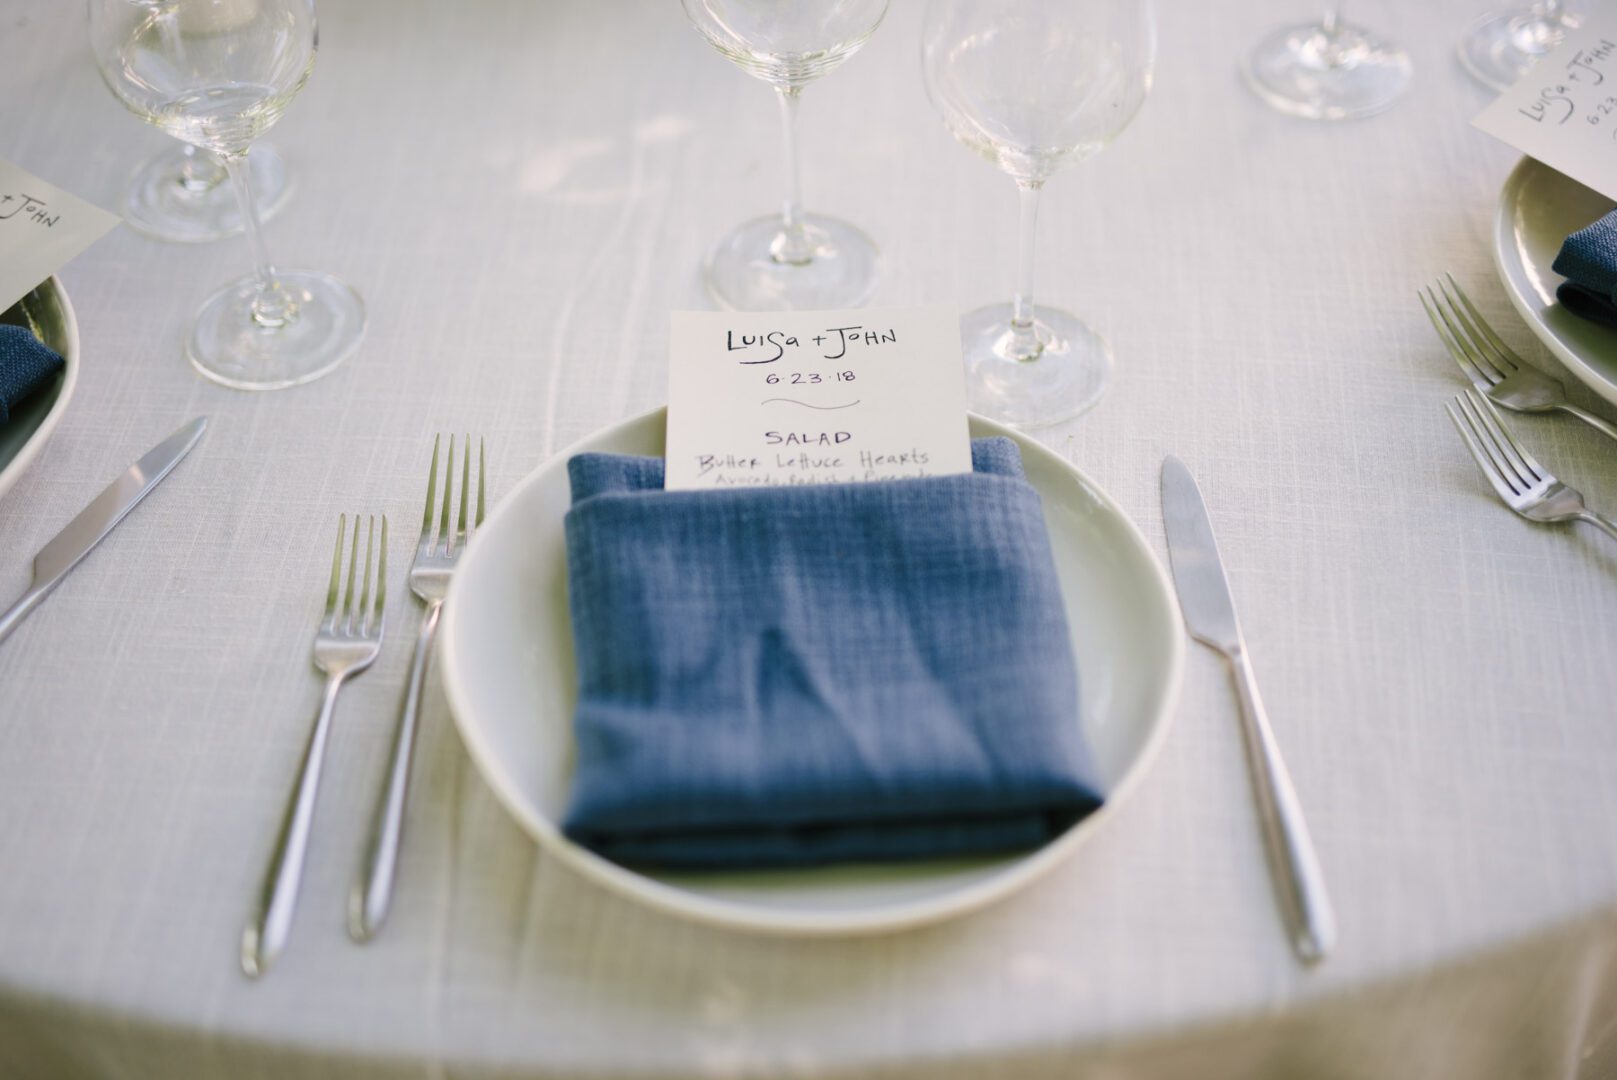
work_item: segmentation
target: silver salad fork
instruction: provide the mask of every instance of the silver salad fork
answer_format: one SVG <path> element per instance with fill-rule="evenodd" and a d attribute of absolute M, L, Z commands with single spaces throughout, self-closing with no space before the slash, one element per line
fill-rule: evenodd
<path fill-rule="evenodd" d="M 364 567 L 359 567 L 360 529 L 357 514 L 349 553 L 345 589 L 340 588 L 347 517 L 341 515 L 324 613 L 314 645 L 314 663 L 327 677 L 321 704 L 265 875 L 241 943 L 241 964 L 247 976 L 256 977 L 266 972 L 289 938 L 313 820 L 329 733 L 339 691 L 347 679 L 369 668 L 380 652 L 383 635 L 387 545 L 387 518 L 382 517 L 378 544 L 376 517 L 367 519 Z M 356 604 L 356 579 L 361 582 Z"/>
<path fill-rule="evenodd" d="M 1494 402 L 1515 411 L 1534 412 L 1560 410 L 1580 419 L 1617 441 L 1617 427 L 1600 417 L 1568 401 L 1563 383 L 1533 367 L 1510 348 L 1489 326 L 1451 275 L 1445 274 L 1445 280 L 1429 286 L 1418 296 L 1429 318 L 1449 352 L 1477 390 Z"/>
<path fill-rule="evenodd" d="M 1501 499 L 1517 514 L 1535 522 L 1556 523 L 1579 521 L 1594 525 L 1617 539 L 1617 523 L 1586 508 L 1581 493 L 1560 482 L 1524 449 L 1504 425 L 1490 402 L 1474 390 L 1466 390 L 1445 407 L 1472 456 Z"/>
<path fill-rule="evenodd" d="M 348 917 L 349 936 L 362 944 L 376 934 L 387 916 L 396 873 L 418 718 L 432 646 L 454 569 L 474 530 L 483 523 L 485 510 L 484 447 L 480 438 L 475 516 L 469 523 L 470 465 L 470 436 L 466 436 L 456 526 L 451 530 L 451 509 L 454 503 L 455 442 L 450 435 L 441 504 L 436 499 L 441 436 L 435 439 L 422 531 L 409 577 L 410 590 L 425 604 L 404 699 L 395 733 L 387 774 L 376 805 L 359 872 L 350 894 Z"/>

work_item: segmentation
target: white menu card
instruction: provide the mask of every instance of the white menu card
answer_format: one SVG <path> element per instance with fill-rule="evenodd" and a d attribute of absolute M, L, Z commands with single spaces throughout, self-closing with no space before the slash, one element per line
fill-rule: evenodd
<path fill-rule="evenodd" d="M 0 158 L 0 311 L 4 311 L 120 222 L 119 218 L 54 187 Z"/>
<path fill-rule="evenodd" d="M 1548 166 L 1610 198 L 1617 199 L 1617 5 L 1590 5 L 1579 28 L 1568 33 L 1562 43 L 1473 120 L 1473 124 Z"/>
<path fill-rule="evenodd" d="M 962 473 L 972 471 L 957 313 L 945 308 L 810 312 L 678 312 L 672 313 L 665 487 L 669 490 L 851 482 Z"/>

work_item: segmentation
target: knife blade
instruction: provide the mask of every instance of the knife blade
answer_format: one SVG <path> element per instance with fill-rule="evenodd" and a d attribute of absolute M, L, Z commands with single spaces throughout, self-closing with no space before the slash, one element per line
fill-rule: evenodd
<path fill-rule="evenodd" d="M 1336 934 L 1335 918 L 1304 816 L 1258 691 L 1208 512 L 1194 477 L 1180 460 L 1170 454 L 1164 459 L 1161 478 L 1164 525 L 1173 575 L 1186 625 L 1192 637 L 1220 653 L 1228 663 L 1240 698 L 1243 740 L 1264 839 L 1276 883 L 1279 902 L 1296 955 L 1309 964 L 1323 959 L 1334 945 Z"/>
<path fill-rule="evenodd" d="M 190 421 L 135 462 L 96 497 L 35 555 L 32 583 L 19 600 L 0 617 L 0 642 L 4 641 L 15 628 L 112 529 L 159 484 L 196 445 L 208 425 L 206 416 Z"/>
<path fill-rule="evenodd" d="M 1186 466 L 1171 454 L 1164 459 L 1161 478 L 1164 524 L 1173 574 L 1186 624 L 1194 638 L 1226 654 L 1241 649 L 1242 640 L 1232 597 L 1206 507 L 1196 482 Z"/>

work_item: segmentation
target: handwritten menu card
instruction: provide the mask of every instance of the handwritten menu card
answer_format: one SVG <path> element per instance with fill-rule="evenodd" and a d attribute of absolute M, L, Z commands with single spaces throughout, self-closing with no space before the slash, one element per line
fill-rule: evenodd
<path fill-rule="evenodd" d="M 730 312 L 676 312 L 672 314 L 665 486 L 668 490 L 851 482 L 971 472 L 971 463 L 957 314 L 947 309 L 860 310 L 854 311 L 754 313 Z"/>
<path fill-rule="evenodd" d="M 1610 198 L 1617 199 L 1617 5 L 1590 5 L 1582 24 L 1473 121 L 1474 125 L 1556 170 Z"/>
<path fill-rule="evenodd" d="M 4 311 L 120 222 L 119 218 L 60 190 L 0 158 L 0 311 Z"/>

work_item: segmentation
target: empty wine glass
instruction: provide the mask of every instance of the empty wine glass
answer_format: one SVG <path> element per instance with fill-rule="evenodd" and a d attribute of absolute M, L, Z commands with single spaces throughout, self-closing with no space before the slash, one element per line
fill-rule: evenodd
<path fill-rule="evenodd" d="M 681 0 L 690 21 L 717 50 L 749 74 L 772 85 L 777 91 L 784 129 L 788 193 L 781 213 L 746 222 L 720 241 L 704 263 L 704 281 L 710 293 L 724 307 L 743 310 L 820 309 L 854 307 L 867 302 L 879 277 L 879 250 L 865 233 L 843 220 L 802 211 L 796 117 L 800 93 L 809 82 L 832 71 L 860 49 L 884 18 L 889 0 Z"/>
<path fill-rule="evenodd" d="M 1408 53 L 1370 30 L 1348 24 L 1340 18 L 1340 4 L 1332 4 L 1320 22 L 1284 27 L 1265 37 L 1249 57 L 1243 71 L 1250 86 L 1265 102 L 1284 113 L 1312 119 L 1349 119 L 1371 115 L 1387 109 L 1406 91 L 1412 73 Z"/>
<path fill-rule="evenodd" d="M 245 230 L 238 201 L 224 166 L 213 154 L 188 143 L 170 146 L 146 160 L 135 172 L 123 198 L 123 216 L 132 228 L 156 239 L 175 242 L 209 242 L 240 234 Z M 261 144 L 254 147 L 248 160 L 261 219 L 268 220 L 285 205 L 291 196 L 292 184 L 285 161 L 272 146 Z"/>
<path fill-rule="evenodd" d="M 1569 30 L 1578 28 L 1582 20 L 1581 9 L 1561 0 L 1538 0 L 1525 8 L 1483 16 L 1460 41 L 1459 52 L 1462 63 L 1473 76 L 1489 87 L 1502 91 L 1511 85 L 1543 56 L 1557 46 Z"/>
<path fill-rule="evenodd" d="M 365 312 L 358 295 L 335 276 L 315 271 L 277 269 L 269 260 L 256 213 L 247 152 L 253 141 L 277 121 L 308 78 L 315 57 L 317 34 L 313 0 L 88 0 L 91 43 L 105 82 L 128 109 L 173 136 L 219 156 L 236 190 L 256 265 L 255 274 L 227 286 L 203 303 L 187 340 L 187 357 L 202 374 L 227 385 L 245 389 L 272 389 L 304 383 L 329 372 L 356 349 L 365 331 Z"/>
<path fill-rule="evenodd" d="M 1044 182 L 1060 169 L 1098 153 L 1129 124 L 1144 102 L 1151 84 L 1156 51 L 1151 0 L 929 0 L 923 28 L 922 60 L 928 94 L 954 137 L 1014 178 L 1020 193 L 1019 269 L 1014 301 L 973 310 L 960 321 L 969 398 L 973 410 L 1025 429 L 1050 424 L 1079 414 L 1099 400 L 1110 378 L 1112 355 L 1106 342 L 1074 315 L 1050 307 L 1033 308 L 1032 287 L 1037 201 Z"/>

